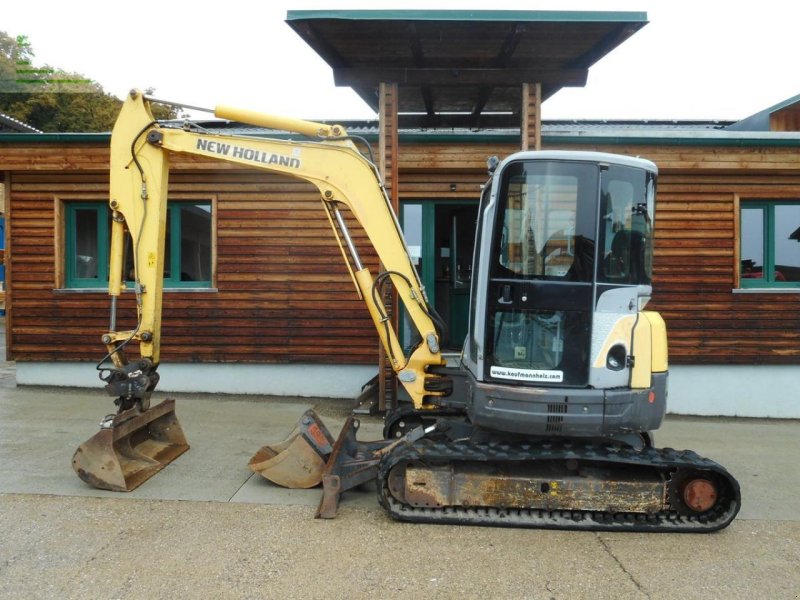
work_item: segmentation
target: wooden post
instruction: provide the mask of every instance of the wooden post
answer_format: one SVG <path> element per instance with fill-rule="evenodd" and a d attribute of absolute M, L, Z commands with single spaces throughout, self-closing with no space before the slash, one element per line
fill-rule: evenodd
<path fill-rule="evenodd" d="M 398 147 L 398 115 L 397 106 L 398 86 L 394 83 L 380 83 L 379 90 L 379 165 L 382 178 L 389 194 L 393 210 L 398 213 L 399 207 L 399 195 L 396 183 L 398 175 L 398 162 L 396 158 Z"/>
<path fill-rule="evenodd" d="M 521 150 L 541 150 L 541 83 L 536 83 L 532 84 L 524 83 L 522 87 L 521 120 Z"/>
<path fill-rule="evenodd" d="M 394 212 L 399 215 L 398 166 L 398 149 L 399 145 L 398 126 L 398 87 L 396 83 L 381 83 L 379 87 L 379 169 Z M 388 408 L 395 408 L 397 404 L 397 381 L 387 362 L 387 358 L 383 347 L 379 344 L 379 365 L 378 410 L 384 411 Z M 398 327 L 398 300 L 395 292 L 392 288 L 388 302 L 390 307 L 392 324 L 396 331 Z M 390 407 L 387 407 L 387 397 L 390 401 Z"/>
<path fill-rule="evenodd" d="M 11 229 L 12 223 L 12 183 L 10 171 L 2 174 L 2 179 L 0 183 L 3 187 L 3 213 L 5 220 L 5 245 L 3 260 L 5 267 L 4 305 L 5 311 L 5 340 L 7 351 L 7 360 L 14 360 L 12 340 L 13 325 L 12 286 L 12 233 Z"/>

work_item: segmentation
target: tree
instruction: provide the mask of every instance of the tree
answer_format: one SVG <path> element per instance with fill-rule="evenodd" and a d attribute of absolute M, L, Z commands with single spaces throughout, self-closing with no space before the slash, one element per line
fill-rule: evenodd
<path fill-rule="evenodd" d="M 91 132 L 111 130 L 122 103 L 118 98 L 105 92 L 101 85 L 80 74 L 48 66 L 35 66 L 33 49 L 24 35 L 14 38 L 0 30 L 0 111 L 45 132 Z M 174 107 L 158 105 L 154 107 L 154 116 L 159 119 L 175 119 L 179 111 Z"/>

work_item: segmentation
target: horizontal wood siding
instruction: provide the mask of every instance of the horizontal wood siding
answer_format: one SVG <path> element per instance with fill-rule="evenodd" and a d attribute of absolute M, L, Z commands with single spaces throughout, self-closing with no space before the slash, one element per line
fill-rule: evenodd
<path fill-rule="evenodd" d="M 800 293 L 732 293 L 736 285 L 737 253 L 735 197 L 783 197 L 793 193 L 800 199 L 800 180 L 795 176 L 752 176 L 742 177 L 683 175 L 672 175 L 667 172 L 660 178 L 656 222 L 656 240 L 653 309 L 661 312 L 668 324 L 671 357 L 673 362 L 683 364 L 710 363 L 745 364 L 797 364 L 800 360 Z"/>
<path fill-rule="evenodd" d="M 674 364 L 800 364 L 800 293 L 735 293 L 737 252 L 735 198 L 800 198 L 800 152 L 794 147 L 681 146 L 599 145 L 580 148 L 645 157 L 659 166 L 653 289 L 653 299 L 648 308 L 659 311 L 666 320 L 669 338 L 670 362 Z M 575 149 L 570 144 L 562 149 Z"/>
<path fill-rule="evenodd" d="M 372 364 L 375 360 L 375 336 L 373 326 L 357 296 L 314 188 L 302 182 L 250 171 L 176 172 L 171 173 L 170 194 L 184 198 L 217 198 L 217 291 L 164 293 L 163 361 L 167 362 L 230 361 L 277 363 L 296 362 Z M 105 293 L 55 290 L 56 275 L 54 199 L 98 199 L 107 195 L 107 172 L 13 172 L 10 192 L 14 215 L 10 228 L 14 298 L 10 355 L 19 360 L 98 360 L 104 352 L 98 338 L 108 326 L 109 299 Z M 374 270 L 377 261 L 363 231 L 351 217 L 348 224 L 367 265 Z M 133 327 L 135 315 L 131 294 L 122 295 L 119 327 Z"/>
<path fill-rule="evenodd" d="M 217 199 L 217 292 L 168 292 L 165 297 L 164 359 L 170 361 L 208 361 L 299 362 L 376 364 L 376 337 L 371 322 L 356 295 L 313 188 L 301 182 L 238 169 L 221 162 L 175 156 L 171 193 Z M 800 364 L 800 293 L 734 293 L 736 266 L 736 198 L 800 197 L 800 152 L 790 147 L 546 144 L 544 149 L 595 150 L 648 157 L 660 167 L 657 216 L 653 308 L 665 315 L 670 337 L 670 356 L 672 364 Z M 102 197 L 107 191 L 108 149 L 99 146 L 74 144 L 0 148 L 0 169 L 10 173 L 9 193 L 12 288 L 11 356 L 27 360 L 93 359 L 101 355 L 99 336 L 107 326 L 108 297 L 102 293 L 55 292 L 54 197 Z M 487 177 L 485 162 L 488 155 L 506 156 L 517 148 L 513 144 L 401 143 L 399 183 L 400 200 L 420 200 L 477 198 Z M 374 270 L 378 264 L 362 230 L 351 221 L 351 226 L 367 264 Z M 133 299 L 126 295 L 122 304 L 130 314 Z"/>

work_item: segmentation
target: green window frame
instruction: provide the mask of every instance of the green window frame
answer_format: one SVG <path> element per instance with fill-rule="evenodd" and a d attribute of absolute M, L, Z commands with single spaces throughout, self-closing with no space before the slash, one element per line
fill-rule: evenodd
<path fill-rule="evenodd" d="M 65 288 L 102 288 L 108 286 L 109 246 L 108 205 L 100 202 L 70 202 L 65 205 Z M 87 220 L 94 217 L 94 226 Z"/>
<path fill-rule="evenodd" d="M 741 201 L 739 215 L 739 280 L 741 288 L 800 288 L 800 200 L 759 200 L 759 201 Z"/>
<path fill-rule="evenodd" d="M 165 267 L 164 288 L 211 288 L 214 257 L 213 250 L 213 225 L 212 202 L 208 200 L 188 201 L 169 201 L 167 208 L 167 246 L 165 250 Z M 64 286 L 69 289 L 100 289 L 108 287 L 110 236 L 110 210 L 106 202 L 65 202 L 64 209 L 65 245 Z M 200 278 L 187 279 L 183 268 L 186 241 L 185 229 L 192 227 L 187 221 L 187 210 L 191 206 L 207 212 L 209 216 L 207 245 L 196 245 L 201 253 L 208 255 L 199 259 L 205 266 L 197 270 L 203 274 Z"/>

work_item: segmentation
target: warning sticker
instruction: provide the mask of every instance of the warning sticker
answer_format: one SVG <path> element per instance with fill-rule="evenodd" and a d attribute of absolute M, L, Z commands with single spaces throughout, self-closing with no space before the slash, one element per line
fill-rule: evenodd
<path fill-rule="evenodd" d="M 490 371 L 491 377 L 521 381 L 542 382 L 552 382 L 556 383 L 563 382 L 563 371 L 557 370 L 536 370 L 512 368 L 496 366 L 492 366 Z"/>

